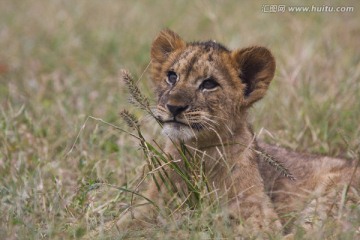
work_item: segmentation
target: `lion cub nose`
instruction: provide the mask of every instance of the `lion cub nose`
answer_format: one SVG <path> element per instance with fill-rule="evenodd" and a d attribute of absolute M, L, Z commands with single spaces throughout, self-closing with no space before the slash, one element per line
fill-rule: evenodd
<path fill-rule="evenodd" d="M 189 106 L 188 105 L 184 106 L 179 106 L 171 105 L 167 104 L 166 106 L 167 108 L 173 116 L 175 119 L 175 117 L 183 112 L 188 109 Z"/>

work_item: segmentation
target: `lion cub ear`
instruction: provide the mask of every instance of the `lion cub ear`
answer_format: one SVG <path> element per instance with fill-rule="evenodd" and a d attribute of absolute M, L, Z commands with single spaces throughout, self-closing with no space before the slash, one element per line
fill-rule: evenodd
<path fill-rule="evenodd" d="M 276 66 L 274 57 L 268 49 L 264 47 L 255 46 L 238 50 L 232 52 L 232 57 L 240 74 L 241 81 L 247 86 L 244 90 L 244 106 L 250 106 L 255 102 L 261 99 L 265 94 L 272 79 L 273 79 Z"/>
<path fill-rule="evenodd" d="M 151 57 L 152 63 L 159 64 L 163 64 L 171 53 L 176 50 L 182 48 L 186 46 L 185 40 L 184 42 L 179 35 L 172 31 L 168 29 L 166 29 L 161 31 L 155 39 L 152 44 L 151 51 Z"/>

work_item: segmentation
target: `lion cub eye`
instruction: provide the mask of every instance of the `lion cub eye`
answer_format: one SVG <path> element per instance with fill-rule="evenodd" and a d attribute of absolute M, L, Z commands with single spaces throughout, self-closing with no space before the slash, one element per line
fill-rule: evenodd
<path fill-rule="evenodd" d="M 212 90 L 216 88 L 216 87 L 220 85 L 214 80 L 210 78 L 205 80 L 204 80 L 199 87 L 200 90 Z"/>
<path fill-rule="evenodd" d="M 175 72 L 171 71 L 170 70 L 167 74 L 167 81 L 170 85 L 174 85 L 176 82 L 178 78 L 177 74 Z"/>

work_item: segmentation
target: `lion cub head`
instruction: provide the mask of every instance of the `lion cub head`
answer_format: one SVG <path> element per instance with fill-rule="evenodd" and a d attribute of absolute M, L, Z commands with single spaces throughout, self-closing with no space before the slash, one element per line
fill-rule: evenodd
<path fill-rule="evenodd" d="M 163 123 L 163 132 L 174 140 L 179 139 L 185 141 L 194 138 L 203 137 L 213 133 L 232 133 L 241 122 L 248 107 L 263 97 L 274 75 L 275 67 L 275 61 L 269 50 L 263 47 L 252 47 L 231 51 L 214 41 L 185 43 L 176 33 L 169 30 L 162 30 L 153 42 L 151 50 L 151 75 L 156 87 L 158 102 L 155 114 L 159 121 Z"/>

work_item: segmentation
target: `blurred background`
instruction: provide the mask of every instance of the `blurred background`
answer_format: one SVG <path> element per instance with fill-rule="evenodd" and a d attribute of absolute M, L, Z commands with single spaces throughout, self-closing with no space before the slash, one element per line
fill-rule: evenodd
<path fill-rule="evenodd" d="M 114 196 L 108 190 L 103 196 L 105 200 L 94 203 L 81 190 L 83 186 L 99 181 L 121 186 L 127 183 L 131 187 L 145 163 L 135 140 L 106 124 L 87 117 L 92 116 L 121 127 L 127 128 L 119 116 L 120 109 L 128 108 L 140 118 L 145 133 L 150 137 L 158 139 L 159 128 L 154 128 L 154 122 L 148 122 L 141 111 L 129 105 L 127 92 L 119 77 L 120 68 L 128 69 L 139 82 L 139 87 L 152 99 L 152 86 L 148 76 L 149 52 L 152 41 L 161 29 L 170 28 L 189 41 L 214 39 L 233 49 L 254 45 L 262 45 L 271 49 L 277 61 L 277 72 L 267 96 L 252 109 L 251 121 L 255 126 L 255 132 L 267 141 L 301 151 L 355 158 L 360 142 L 360 5 L 358 1 L 310 1 L 278 0 L 240 2 L 236 1 L 194 0 L 164 1 L 58 0 L 4 1 L 0 2 L 0 201 L 0 239 L 47 238 L 77 238 L 84 234 L 92 220 L 88 215 L 89 206 L 101 206 Z M 115 205 L 107 204 L 106 210 L 97 208 L 90 213 L 108 217 L 116 211 Z M 332 12 L 327 7 L 341 7 L 342 12 Z M 310 11 L 302 7 L 319 7 Z"/>

